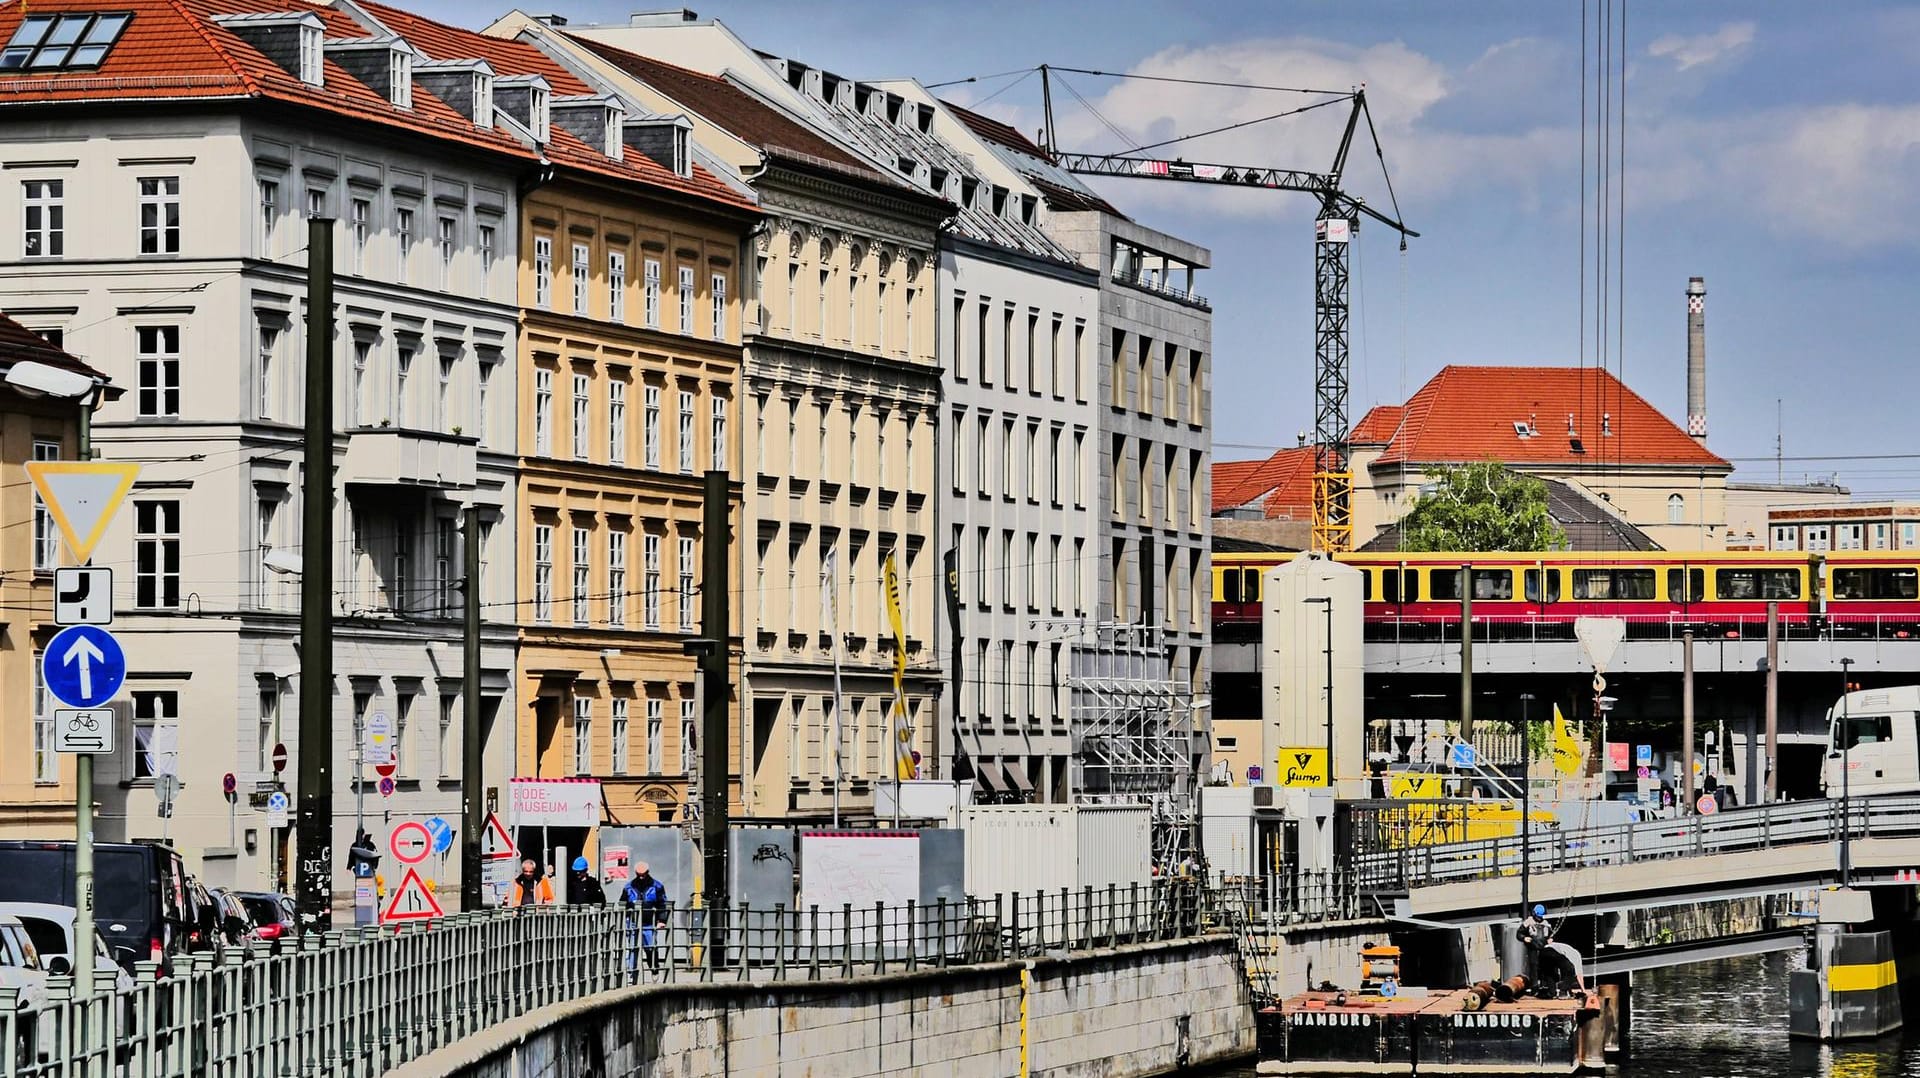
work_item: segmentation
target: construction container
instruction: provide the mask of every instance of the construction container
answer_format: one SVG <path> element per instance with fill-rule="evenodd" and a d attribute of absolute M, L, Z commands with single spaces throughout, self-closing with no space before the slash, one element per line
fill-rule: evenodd
<path fill-rule="evenodd" d="M 1122 891 L 1135 882 L 1145 887 L 1151 880 L 1151 820 L 1149 807 L 1128 805 L 999 805 L 961 807 L 960 821 L 965 837 L 964 870 L 966 893 L 982 899 L 997 894 L 1045 892 L 1091 888 L 1104 890 L 1111 884 Z"/>

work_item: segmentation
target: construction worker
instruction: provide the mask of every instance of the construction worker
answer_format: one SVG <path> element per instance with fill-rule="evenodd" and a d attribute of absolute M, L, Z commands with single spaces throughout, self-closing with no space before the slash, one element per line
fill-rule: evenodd
<path fill-rule="evenodd" d="M 522 858 L 520 874 L 511 882 L 508 905 L 512 907 L 551 906 L 556 902 L 550 880 L 540 870 L 537 860 L 531 857 Z"/>
<path fill-rule="evenodd" d="M 651 876 L 649 864 L 639 861 L 632 866 L 633 875 L 622 890 L 621 903 L 629 911 L 627 920 L 630 936 L 637 927 L 637 941 L 644 952 L 649 972 L 659 969 L 657 948 L 660 934 L 664 929 L 667 910 L 667 892 L 663 884 Z M 635 924 L 633 913 L 637 907 L 639 924 Z M 635 965 L 630 956 L 628 964 L 630 969 Z"/>
<path fill-rule="evenodd" d="M 603 886 L 591 873 L 589 860 L 584 855 L 575 858 L 572 864 L 572 872 L 567 881 L 567 900 L 569 904 L 598 906 L 606 904 Z"/>

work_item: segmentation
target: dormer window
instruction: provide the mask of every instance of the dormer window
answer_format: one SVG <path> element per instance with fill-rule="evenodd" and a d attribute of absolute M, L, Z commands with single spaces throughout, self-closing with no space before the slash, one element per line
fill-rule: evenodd
<path fill-rule="evenodd" d="M 604 153 L 610 158 L 616 161 L 623 161 L 625 111 L 622 107 L 610 106 L 605 112 L 605 134 Z"/>
<path fill-rule="evenodd" d="M 1513 424 L 1514 431 L 1517 437 L 1523 439 L 1534 437 L 1536 433 L 1528 421 L 1516 420 Z"/>
<path fill-rule="evenodd" d="M 1038 198 L 1029 194 L 1020 196 L 1021 219 L 1023 223 L 1030 226 L 1034 224 Z"/>
<path fill-rule="evenodd" d="M 1008 193 L 1007 189 L 996 185 L 991 188 L 991 206 L 993 215 L 1002 218 L 1007 217 L 1007 209 L 1006 205 Z"/>
<path fill-rule="evenodd" d="M 550 113 L 548 92 L 543 88 L 535 87 L 530 94 L 530 130 L 537 141 L 546 142 L 550 140 Z"/>
<path fill-rule="evenodd" d="M 934 117 L 934 111 L 931 105 L 920 104 L 916 106 L 917 111 L 916 120 L 917 129 L 923 134 L 931 134 Z"/>
<path fill-rule="evenodd" d="M 962 206 L 966 208 L 977 208 L 977 199 L 978 181 L 969 177 L 963 177 L 960 182 Z"/>
<path fill-rule="evenodd" d="M 322 30 L 320 26 L 302 25 L 299 32 L 299 78 L 306 84 L 317 87 L 324 86 L 324 70 L 322 40 Z"/>
<path fill-rule="evenodd" d="M 391 103 L 400 109 L 412 109 L 412 54 L 404 49 L 397 49 L 391 51 L 389 67 L 389 90 Z"/>
<path fill-rule="evenodd" d="M 477 127 L 490 128 L 494 127 L 493 112 L 493 78 L 490 73 L 476 72 L 473 77 L 472 95 L 473 107 L 473 120 Z"/>

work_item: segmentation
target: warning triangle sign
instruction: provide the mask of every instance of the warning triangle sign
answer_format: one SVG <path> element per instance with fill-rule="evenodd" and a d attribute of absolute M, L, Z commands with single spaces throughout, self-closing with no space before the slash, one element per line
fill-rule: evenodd
<path fill-rule="evenodd" d="M 117 462 L 37 461 L 25 464 L 30 479 L 77 561 L 84 564 L 104 534 L 107 524 L 131 488 L 140 469 L 137 463 Z"/>
<path fill-rule="evenodd" d="M 482 836 L 483 860 L 511 860 L 515 853 L 513 841 L 497 815 L 489 813 Z"/>
<path fill-rule="evenodd" d="M 421 921 L 443 917 L 443 910 L 433 893 L 426 887 L 416 868 L 408 867 L 401 883 L 393 892 L 381 917 L 382 923 Z"/>

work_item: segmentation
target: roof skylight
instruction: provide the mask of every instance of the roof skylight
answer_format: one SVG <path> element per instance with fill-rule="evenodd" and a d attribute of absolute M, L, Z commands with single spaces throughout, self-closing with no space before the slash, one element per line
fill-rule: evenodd
<path fill-rule="evenodd" d="M 131 13 L 70 12 L 26 16 L 12 37 L 0 51 L 0 70 L 43 70 L 93 68 L 99 66 L 131 20 Z"/>

